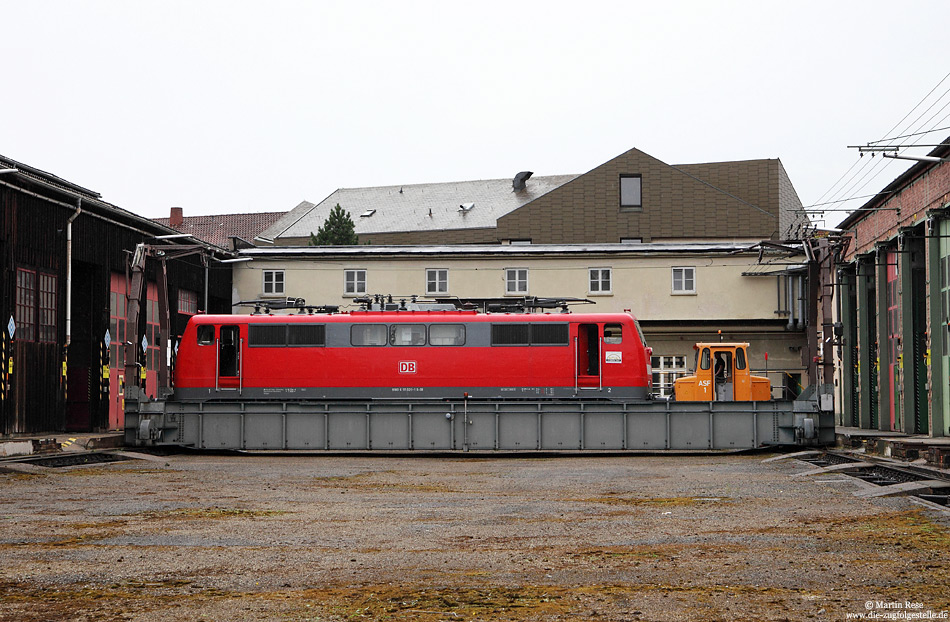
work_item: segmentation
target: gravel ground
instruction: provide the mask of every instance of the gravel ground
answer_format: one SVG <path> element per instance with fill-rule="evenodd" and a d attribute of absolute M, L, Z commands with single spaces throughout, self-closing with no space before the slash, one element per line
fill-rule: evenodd
<path fill-rule="evenodd" d="M 920 603 L 922 611 L 950 611 L 950 531 L 946 515 L 905 499 L 859 499 L 850 494 L 866 485 L 841 475 L 795 478 L 812 466 L 793 460 L 765 463 L 760 455 L 577 457 L 539 458 L 177 455 L 92 466 L 0 475 L 0 620 L 244 621 L 249 620 L 845 620 L 847 615 L 883 610 L 883 603 Z"/>

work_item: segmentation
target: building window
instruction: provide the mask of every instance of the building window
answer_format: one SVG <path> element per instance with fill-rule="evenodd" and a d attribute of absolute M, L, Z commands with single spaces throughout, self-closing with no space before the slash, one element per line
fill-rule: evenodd
<path fill-rule="evenodd" d="M 355 270 L 345 270 L 344 277 L 344 295 L 360 295 L 366 293 L 366 270 L 361 269 Z"/>
<path fill-rule="evenodd" d="M 194 315 L 198 313 L 198 297 L 196 292 L 180 289 L 178 293 L 178 312 L 183 314 Z"/>
<path fill-rule="evenodd" d="M 39 342 L 55 343 L 57 339 L 57 276 L 40 273 L 39 278 L 39 327 L 38 338 Z"/>
<path fill-rule="evenodd" d="M 263 270 L 263 295 L 283 295 L 285 292 L 285 275 L 283 270 Z"/>
<path fill-rule="evenodd" d="M 672 294 L 696 294 L 695 283 L 695 267 L 672 267 Z"/>
<path fill-rule="evenodd" d="M 36 273 L 29 270 L 17 269 L 15 317 L 16 326 L 15 333 L 15 339 L 22 341 L 33 341 L 35 337 Z"/>
<path fill-rule="evenodd" d="M 653 392 L 663 397 L 669 397 L 673 394 L 675 380 L 688 374 L 685 356 L 652 356 L 651 360 L 652 370 Z"/>
<path fill-rule="evenodd" d="M 426 269 L 426 291 L 427 295 L 433 295 L 444 294 L 448 292 L 448 269 Z"/>
<path fill-rule="evenodd" d="M 641 191 L 642 179 L 639 174 L 636 175 L 620 175 L 620 205 L 621 209 L 634 210 L 642 209 Z"/>
<path fill-rule="evenodd" d="M 508 268 L 506 271 L 506 294 L 517 294 L 522 295 L 528 293 L 528 269 L 522 268 Z"/>
<path fill-rule="evenodd" d="M 612 272 L 611 268 L 589 268 L 589 294 L 608 294 L 612 293 L 611 284 L 612 276 Z"/>

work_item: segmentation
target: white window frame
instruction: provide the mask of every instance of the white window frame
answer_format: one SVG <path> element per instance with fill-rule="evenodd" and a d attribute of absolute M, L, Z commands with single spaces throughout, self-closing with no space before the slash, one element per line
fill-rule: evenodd
<path fill-rule="evenodd" d="M 676 379 L 688 375 L 687 356 L 674 356 L 653 355 L 651 361 L 652 375 L 660 381 L 656 382 L 651 378 L 652 387 L 655 394 L 665 397 L 669 397 L 673 392 Z"/>
<path fill-rule="evenodd" d="M 449 280 L 448 278 L 449 270 L 445 268 L 430 268 L 426 270 L 426 296 L 436 296 L 448 294 L 449 288 Z M 431 277 L 434 273 L 434 278 Z M 432 285 L 435 286 L 433 290 Z"/>
<path fill-rule="evenodd" d="M 612 295 L 612 284 L 613 280 L 611 267 L 592 267 L 588 269 L 588 295 Z M 605 273 L 606 277 L 607 287 L 604 289 Z"/>
<path fill-rule="evenodd" d="M 672 295 L 696 295 L 696 268 L 693 266 L 673 266 L 671 270 L 671 291 Z M 691 281 L 692 287 L 687 289 L 686 285 L 687 281 Z M 679 288 L 677 282 L 677 275 L 679 273 L 680 277 L 679 279 L 680 283 Z"/>
<path fill-rule="evenodd" d="M 529 268 L 505 268 L 505 295 L 516 295 L 520 296 L 527 295 L 529 291 Z M 523 271 L 523 280 L 521 274 Z M 523 281 L 523 290 L 521 287 Z"/>
<path fill-rule="evenodd" d="M 343 288 L 344 296 L 360 296 L 366 294 L 367 269 L 344 269 L 344 279 Z M 352 291 L 350 289 L 350 284 L 352 280 L 353 286 Z M 354 276 L 350 278 L 351 273 Z"/>
<path fill-rule="evenodd" d="M 262 270 L 262 292 L 263 296 L 281 296 L 285 295 L 286 287 L 286 275 L 284 270 Z M 280 275 L 279 282 L 275 275 Z M 267 291 L 269 286 L 272 291 Z"/>

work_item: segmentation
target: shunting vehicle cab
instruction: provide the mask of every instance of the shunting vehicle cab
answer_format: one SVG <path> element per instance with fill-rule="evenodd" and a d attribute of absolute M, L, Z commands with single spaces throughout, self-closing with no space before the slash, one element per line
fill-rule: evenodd
<path fill-rule="evenodd" d="M 749 367 L 747 352 L 748 343 L 717 343 L 699 343 L 695 345 L 696 355 L 695 375 L 682 377 L 676 380 L 674 386 L 675 401 L 767 401 L 771 399 L 770 381 L 764 377 L 752 376 Z"/>

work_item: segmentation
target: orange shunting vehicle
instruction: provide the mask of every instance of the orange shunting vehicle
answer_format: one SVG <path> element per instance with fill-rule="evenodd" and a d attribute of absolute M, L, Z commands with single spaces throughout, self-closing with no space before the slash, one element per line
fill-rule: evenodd
<path fill-rule="evenodd" d="M 748 343 L 719 343 L 699 343 L 694 346 L 696 353 L 695 375 L 680 378 L 675 381 L 674 391 L 675 401 L 767 401 L 771 399 L 771 388 L 768 378 L 751 375 L 747 353 Z"/>

